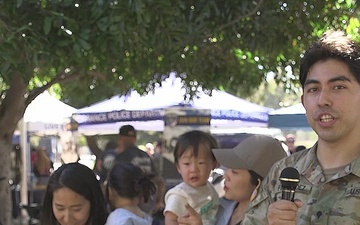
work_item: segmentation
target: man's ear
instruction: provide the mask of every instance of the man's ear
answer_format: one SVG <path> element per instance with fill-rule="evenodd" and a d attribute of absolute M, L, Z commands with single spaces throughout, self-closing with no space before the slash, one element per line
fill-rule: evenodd
<path fill-rule="evenodd" d="M 304 105 L 303 94 L 302 96 L 301 94 L 301 102 L 304 107 Z"/>

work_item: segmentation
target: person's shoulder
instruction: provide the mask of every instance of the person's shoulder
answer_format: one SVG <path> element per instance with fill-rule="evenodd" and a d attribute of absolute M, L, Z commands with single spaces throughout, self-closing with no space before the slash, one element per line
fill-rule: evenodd
<path fill-rule="evenodd" d="M 139 156 L 147 157 L 152 158 L 148 155 L 149 154 L 135 146 L 128 149 L 128 150 L 134 153 L 135 153 Z"/>
<path fill-rule="evenodd" d="M 276 178 L 277 179 L 281 173 L 284 168 L 288 167 L 292 167 L 296 168 L 299 172 L 305 168 L 307 168 L 315 159 L 314 149 L 310 148 L 293 154 L 289 156 L 283 158 L 276 162 L 272 167 L 268 175 L 269 176 L 269 180 Z"/>
<path fill-rule="evenodd" d="M 146 220 L 148 222 L 150 223 L 148 224 L 152 223 L 153 219 L 153 217 L 146 213 L 144 213 L 144 220 Z"/>
<path fill-rule="evenodd" d="M 130 162 L 133 158 L 137 157 L 141 157 L 141 158 L 149 156 L 147 154 L 147 153 L 141 150 L 134 146 L 135 147 L 130 147 L 128 148 L 124 151 L 116 155 L 115 161 L 128 161 Z"/>
<path fill-rule="evenodd" d="M 220 201 L 220 205 L 224 207 L 225 208 L 230 206 L 232 207 L 237 205 L 238 203 L 238 202 L 231 200 L 228 199 L 224 197 L 221 197 L 219 201 Z"/>
<path fill-rule="evenodd" d="M 154 154 L 152 158 L 154 162 L 159 162 L 162 158 L 163 156 L 161 154 L 157 153 L 155 154 Z"/>
<path fill-rule="evenodd" d="M 218 193 L 215 188 L 213 184 L 209 182 L 207 182 L 207 186 L 206 184 L 208 191 L 210 191 L 213 196 L 217 196 L 219 199 Z"/>
<path fill-rule="evenodd" d="M 122 208 L 117 208 L 113 210 L 109 215 L 109 216 L 112 215 L 118 217 L 120 216 L 123 217 L 126 215 L 130 215 L 132 214 L 129 210 Z"/>
<path fill-rule="evenodd" d="M 215 225 L 219 225 L 228 224 L 234 212 L 235 207 L 239 204 L 237 201 L 230 200 L 225 198 L 226 197 L 221 197 L 219 200 L 220 206 L 219 204 L 219 208 L 215 217 L 216 219 Z"/>
<path fill-rule="evenodd" d="M 162 154 L 160 153 L 156 153 L 156 151 L 153 155 L 154 160 L 156 158 L 161 158 L 162 156 Z"/>
<path fill-rule="evenodd" d="M 312 153 L 314 152 L 314 147 L 312 148 L 306 149 L 299 152 L 296 152 L 291 155 L 280 160 L 280 162 L 284 162 L 283 163 L 290 166 L 291 165 L 299 164 L 299 161 L 308 160 L 309 158 L 313 158 L 316 156 Z"/>
<path fill-rule="evenodd" d="M 110 213 L 107 220 L 106 225 L 124 224 L 126 224 L 131 223 L 131 219 L 132 213 L 125 209 L 121 208 L 118 208 L 116 209 Z"/>
<path fill-rule="evenodd" d="M 187 188 L 183 188 L 187 186 L 188 185 L 183 182 L 181 182 L 181 183 L 171 188 L 166 192 L 165 197 L 165 202 L 170 198 L 178 200 L 180 199 L 184 200 L 185 198 L 186 200 L 190 198 L 189 192 Z"/>
<path fill-rule="evenodd" d="M 183 191 L 184 187 L 184 186 L 188 185 L 186 183 L 182 182 L 178 184 L 168 190 L 167 193 L 177 192 L 179 191 Z"/>
<path fill-rule="evenodd" d="M 210 186 L 206 185 L 204 185 L 200 187 L 193 187 L 188 184 L 184 182 L 181 182 L 181 183 L 176 186 L 175 185 L 176 190 L 182 193 L 186 193 L 186 195 L 197 196 L 195 195 L 200 195 L 204 193 L 208 193 L 212 190 Z M 217 192 L 214 189 L 215 193 Z"/>

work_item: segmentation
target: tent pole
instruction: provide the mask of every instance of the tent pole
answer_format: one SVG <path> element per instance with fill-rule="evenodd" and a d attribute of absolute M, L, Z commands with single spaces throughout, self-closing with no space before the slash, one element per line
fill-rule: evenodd
<path fill-rule="evenodd" d="M 21 123 L 20 129 L 21 128 L 20 142 L 21 150 L 21 156 L 22 166 L 21 177 L 20 194 L 20 198 L 21 204 L 26 205 L 28 205 L 28 177 L 28 155 L 29 151 L 26 149 L 28 149 L 27 136 L 27 124 L 23 119 L 19 122 Z M 22 210 L 22 215 L 26 217 L 27 214 L 25 210 Z"/>

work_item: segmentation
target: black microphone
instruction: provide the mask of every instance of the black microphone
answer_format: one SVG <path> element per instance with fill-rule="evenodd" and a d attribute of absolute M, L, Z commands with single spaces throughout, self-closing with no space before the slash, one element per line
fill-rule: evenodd
<path fill-rule="evenodd" d="M 283 169 L 280 175 L 280 177 L 279 179 L 281 183 L 282 187 L 282 196 L 281 198 L 285 200 L 294 201 L 294 197 L 296 188 L 297 187 L 300 180 L 299 179 L 299 173 L 295 168 L 291 167 L 286 167 L 288 168 Z"/>

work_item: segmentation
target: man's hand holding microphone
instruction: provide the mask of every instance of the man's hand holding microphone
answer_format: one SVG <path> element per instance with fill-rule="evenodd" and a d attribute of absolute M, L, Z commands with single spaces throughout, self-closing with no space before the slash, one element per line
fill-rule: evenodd
<path fill-rule="evenodd" d="M 282 200 L 273 203 L 269 205 L 268 210 L 267 217 L 269 225 L 296 225 L 297 213 L 298 209 L 304 204 L 299 200 L 294 200 L 295 190 L 298 185 L 299 181 L 299 172 L 295 168 L 291 167 L 286 167 L 288 168 L 283 169 L 279 179 L 281 183 L 282 189 Z"/>

